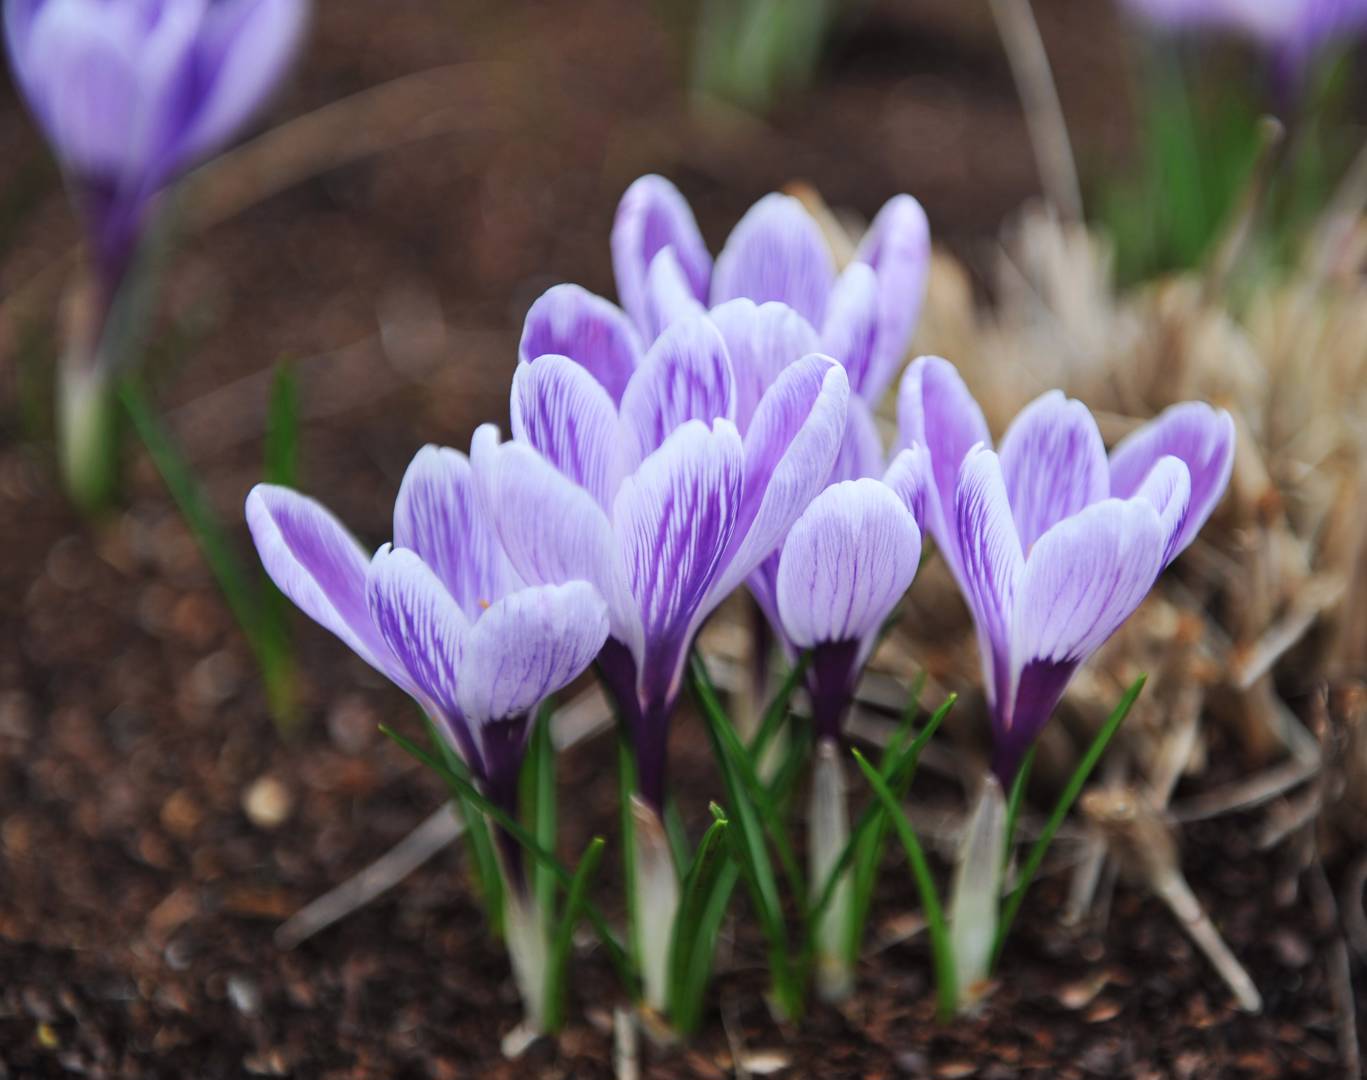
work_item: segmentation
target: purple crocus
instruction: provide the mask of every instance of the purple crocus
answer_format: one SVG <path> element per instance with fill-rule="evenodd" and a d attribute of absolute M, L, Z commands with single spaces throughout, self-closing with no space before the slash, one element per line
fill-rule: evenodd
<path fill-rule="evenodd" d="M 1288 77 L 1295 77 L 1321 48 L 1334 40 L 1361 34 L 1367 27 L 1367 0 L 1123 0 L 1124 5 L 1139 17 L 1163 29 L 1220 31 L 1241 35 L 1253 41 L 1272 56 L 1277 70 Z"/>
<path fill-rule="evenodd" d="M 619 204 L 611 241 L 614 268 L 621 304 L 647 345 L 672 319 L 701 308 L 716 308 L 741 298 L 760 306 L 777 301 L 795 313 L 800 327 L 786 329 L 790 335 L 804 333 L 812 350 L 833 357 L 847 369 L 852 393 L 849 424 L 838 479 L 878 475 L 884 462 L 871 411 L 884 394 L 909 346 L 925 293 L 930 257 L 929 227 L 922 206 L 908 194 L 894 196 L 880 209 L 845 269 L 840 272 L 820 226 L 795 197 L 772 192 L 756 202 L 734 227 L 714 264 L 685 199 L 669 180 L 649 174 L 632 183 Z M 761 368 L 753 372 L 761 385 L 775 373 Z"/>
<path fill-rule="evenodd" d="M 1008 787 L 1023 756 L 1055 708 L 1074 672 L 1140 604 L 1160 573 L 1193 539 L 1222 497 L 1231 473 L 1235 436 L 1229 413 L 1195 402 L 1176 405 L 1122 441 L 1108 457 L 1094 419 L 1085 406 L 1054 391 L 1042 395 L 1018 414 L 995 453 L 983 414 L 951 364 L 936 357 L 915 360 L 902 379 L 898 420 L 903 442 L 927 447 L 930 469 L 923 519 L 961 587 L 976 623 L 995 741 L 994 772 Z"/>
<path fill-rule="evenodd" d="M 307 0 L 4 0 L 5 37 L 15 80 L 60 160 L 88 226 L 100 281 L 107 294 L 115 292 L 136 250 L 150 200 L 181 173 L 221 149 L 238 134 L 280 82 L 302 36 L 309 10 Z"/>
<path fill-rule="evenodd" d="M 469 461 L 457 451 L 429 446 L 418 452 L 403 478 L 394 513 L 394 539 L 371 558 L 331 513 L 314 500 L 281 486 L 257 485 L 245 503 L 247 521 L 264 566 L 274 582 L 295 604 L 414 698 L 440 726 L 490 800 L 511 813 L 516 813 L 517 780 L 529 732 L 529 719 L 539 702 L 571 682 L 592 662 L 609 632 L 605 603 L 591 584 L 569 579 L 562 584 L 524 586 L 505 558 L 475 497 Z M 508 838 L 504 837 L 506 870 L 520 882 L 520 863 Z"/>
<path fill-rule="evenodd" d="M 880 629 L 912 582 L 919 564 L 922 544 L 918 522 L 928 470 L 928 457 L 923 448 L 902 450 L 882 480 L 867 478 L 839 481 L 818 494 L 793 526 L 779 554 L 775 593 L 784 639 L 797 650 L 811 650 L 808 684 L 817 739 L 837 741 L 859 675 L 877 643 Z"/>
<path fill-rule="evenodd" d="M 789 362 L 757 400 L 742 406 L 742 388 L 725 337 L 715 321 L 699 311 L 675 320 L 641 356 L 637 331 L 618 308 L 573 286 L 558 286 L 540 299 L 529 313 L 511 399 L 512 442 L 500 443 L 497 430 L 487 425 L 476 432 L 472 447 L 473 467 L 505 552 L 524 579 L 547 584 L 579 577 L 596 585 L 607 602 L 612 630 L 599 662 L 633 740 L 641 795 L 657 814 L 663 807 L 667 726 L 692 638 L 704 619 L 778 544 L 830 473 L 844 430 L 850 384 L 841 366 L 815 353 Z M 743 430 L 738 423 L 743 407 L 751 411 Z"/>
<path fill-rule="evenodd" d="M 709 305 L 731 351 L 739 385 L 739 423 L 744 432 L 748 411 L 784 366 L 798 356 L 819 350 L 846 367 L 852 390 L 845 436 L 830 481 L 879 476 L 885 466 L 884 452 L 873 413 L 907 351 L 925 293 L 930 257 L 929 226 L 920 204 L 909 195 L 897 195 L 881 208 L 845 269 L 840 272 L 820 226 L 795 197 L 775 193 L 765 196 L 742 217 L 728 237 L 714 266 L 686 200 L 667 179 L 652 174 L 638 179 L 622 197 L 613 231 L 612 253 L 619 294 L 639 333 L 648 340 L 672 319 Z M 750 575 L 747 583 L 767 620 L 790 654 L 797 652 L 785 637 L 775 601 L 779 553 L 774 552 Z"/>

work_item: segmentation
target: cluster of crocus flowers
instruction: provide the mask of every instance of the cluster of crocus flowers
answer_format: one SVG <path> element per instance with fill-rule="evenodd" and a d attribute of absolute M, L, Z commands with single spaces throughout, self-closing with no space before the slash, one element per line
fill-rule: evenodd
<path fill-rule="evenodd" d="M 1198 402 L 1175 407 L 1107 453 L 1089 410 L 1055 391 L 1025 408 L 995 451 L 981 411 L 948 361 L 923 357 L 906 370 L 899 393 L 900 444 L 888 466 L 871 410 L 897 371 L 923 292 L 929 245 L 921 208 L 906 196 L 890 201 L 842 271 L 814 219 L 791 197 L 766 196 L 738 224 L 714 265 L 683 197 L 664 179 L 643 177 L 624 196 L 611 242 L 623 307 L 571 284 L 554 286 L 529 308 L 511 386 L 511 439 L 487 424 L 474 433 L 470 458 L 429 448 L 415 458 L 398 496 L 393 541 L 370 560 L 321 506 L 280 488 L 256 488 L 247 505 L 253 535 L 271 576 L 295 602 L 413 696 L 437 720 L 492 802 L 513 808 L 529 710 L 595 660 L 634 754 L 632 911 L 645 1003 L 667 1013 L 681 871 L 665 827 L 668 735 L 696 632 L 723 599 L 747 582 L 791 658 L 808 655 L 806 685 L 815 734 L 809 838 L 811 892 L 829 880 L 849 839 L 841 760 L 844 720 L 881 629 L 916 576 L 926 530 L 959 583 L 977 626 L 996 750 L 987 789 L 999 798 L 1077 669 L 1130 614 L 1211 513 L 1229 480 L 1234 440 L 1231 418 Z M 843 883 L 834 882 L 834 899 L 814 929 L 819 986 L 830 998 L 846 993 L 853 979 L 848 951 L 841 947 Z M 540 937 L 512 932 L 509 939 L 530 1012 L 536 1012 L 525 969 Z M 969 969 L 984 963 L 983 934 L 965 927 Z M 525 901 L 513 850 L 504 849 L 514 904 Z M 1002 840 L 987 836 L 991 881 L 1000 880 Z M 970 908 L 997 908 L 995 894 Z"/>
<path fill-rule="evenodd" d="M 154 219 L 157 197 L 186 171 L 224 148 L 237 136 L 279 84 L 296 52 L 309 15 L 309 0 L 4 0 L 4 34 L 14 79 L 61 165 L 73 201 L 84 220 L 91 259 L 91 287 L 78 293 L 84 304 L 81 339 L 68 342 L 63 354 L 61 410 L 63 462 L 73 496 L 86 504 L 99 502 L 109 481 L 108 385 L 116 365 L 127 362 L 137 330 L 137 290 L 128 285 Z"/>
<path fill-rule="evenodd" d="M 510 565 L 489 529 L 487 510 L 478 502 L 468 460 L 455 450 L 427 447 L 418 453 L 404 476 L 394 511 L 394 539 L 370 557 L 333 515 L 313 500 L 284 488 L 261 484 L 252 490 L 246 505 L 247 522 L 267 572 L 285 595 L 416 700 L 439 726 L 491 803 L 517 817 L 518 783 L 533 712 L 541 701 L 578 677 L 598 654 L 608 634 L 607 607 L 595 587 L 580 579 L 552 585 L 525 585 Z M 505 831 L 497 830 L 507 898 L 505 925 L 510 953 L 531 1026 L 539 1029 L 546 1008 L 546 913 L 537 911 L 517 845 Z"/>

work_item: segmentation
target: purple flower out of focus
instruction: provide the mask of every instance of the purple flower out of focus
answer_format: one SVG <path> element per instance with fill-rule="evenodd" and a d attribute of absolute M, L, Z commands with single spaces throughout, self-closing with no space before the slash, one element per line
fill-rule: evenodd
<path fill-rule="evenodd" d="M 279 83 L 301 38 L 309 12 L 307 0 L 4 0 L 5 37 L 14 78 L 64 168 L 89 230 L 102 286 L 112 295 L 135 252 L 150 199 L 184 171 L 221 149 L 237 135 Z"/>
<path fill-rule="evenodd" d="M 794 524 L 783 546 L 776 576 L 776 601 L 785 640 L 799 650 L 811 649 L 811 665 L 807 677 L 817 738 L 837 740 L 859 675 L 877 643 L 882 626 L 913 581 L 923 548 L 917 517 L 922 511 L 929 458 L 923 448 L 902 450 L 882 481 L 870 478 L 839 481 L 819 493 Z"/>
<path fill-rule="evenodd" d="M 899 394 L 899 428 L 905 444 L 926 446 L 931 464 L 923 519 L 958 581 L 976 623 L 995 740 L 994 772 L 1008 787 L 1023 756 L 1059 702 L 1073 673 L 1141 603 L 1161 571 L 1192 541 L 1223 495 L 1233 466 L 1234 428 L 1230 414 L 1196 402 L 1177 404 L 1124 439 L 1108 456 L 1088 408 L 1054 390 L 1036 399 L 1016 417 L 995 453 L 983 414 L 951 364 L 928 356 L 908 367 Z"/>
<path fill-rule="evenodd" d="M 514 568 L 528 581 L 548 583 L 579 577 L 596 585 L 608 604 L 612 633 L 599 662 L 633 740 L 641 794 L 658 814 L 663 807 L 667 728 L 690 644 L 702 621 L 779 543 L 830 473 L 844 430 L 850 385 L 843 369 L 825 356 L 794 354 L 760 397 L 746 401 L 727 338 L 712 317 L 696 312 L 673 322 L 642 355 L 638 334 L 621 310 L 573 285 L 551 289 L 529 312 L 510 402 L 513 441 L 500 444 L 497 430 L 488 424 L 475 433 L 471 457 L 485 503 L 493 509 L 497 534 Z M 768 323 L 747 300 L 723 314 L 739 347 L 755 350 Z M 787 309 L 773 304 L 768 314 L 782 316 Z"/>
<path fill-rule="evenodd" d="M 1276 58 L 1278 68 L 1288 74 L 1299 72 L 1321 47 L 1336 39 L 1360 34 L 1367 30 L 1367 0 L 1123 0 L 1124 5 L 1141 18 L 1165 29 L 1222 31 L 1242 35 L 1252 40 Z"/>
<path fill-rule="evenodd" d="M 245 505 L 248 524 L 265 569 L 282 592 L 317 622 L 334 633 L 367 662 L 411 695 L 438 722 L 491 801 L 515 814 L 518 776 L 529 732 L 529 718 L 538 703 L 576 678 L 593 660 L 608 635 L 605 602 L 588 582 L 571 580 L 557 585 L 524 586 L 505 558 L 476 499 L 468 459 L 457 451 L 428 446 L 418 453 L 405 474 L 394 510 L 394 540 L 370 558 L 334 516 L 315 501 L 286 488 L 262 484 L 252 490 Z M 507 860 L 515 874 L 519 861 Z"/>

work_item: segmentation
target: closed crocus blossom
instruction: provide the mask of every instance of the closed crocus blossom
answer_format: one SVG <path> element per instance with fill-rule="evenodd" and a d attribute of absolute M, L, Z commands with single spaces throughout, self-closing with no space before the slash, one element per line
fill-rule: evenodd
<path fill-rule="evenodd" d="M 927 447 L 931 466 L 923 519 L 959 583 L 976 623 L 995 736 L 994 772 L 1008 787 L 1023 756 L 1055 708 L 1074 672 L 1121 624 L 1146 596 L 1160 572 L 1193 540 L 1224 494 L 1232 466 L 1235 430 L 1229 414 L 1197 402 L 1174 406 L 1120 443 L 1108 458 L 1096 424 L 1086 407 L 1054 390 L 1040 397 L 1019 413 L 995 453 L 983 415 L 951 364 L 939 358 L 921 358 L 907 369 L 899 396 L 899 424 L 904 442 Z"/>
<path fill-rule="evenodd" d="M 836 482 L 819 493 L 794 524 L 783 545 L 776 577 L 776 597 L 785 640 L 798 650 L 811 650 L 807 679 L 816 737 L 807 822 L 809 894 L 820 896 L 850 839 L 840 744 L 842 723 L 864 664 L 875 647 L 881 627 L 912 582 L 920 560 L 921 539 L 914 508 L 921 506 L 926 460 L 923 449 L 903 450 L 889 470 L 886 482 L 869 478 Z M 853 950 L 848 939 L 851 886 L 843 874 L 815 928 L 817 986 L 825 1000 L 842 1000 L 853 987 Z"/>
<path fill-rule="evenodd" d="M 820 493 L 798 519 L 782 546 L 777 576 L 777 605 L 786 639 L 798 650 L 811 650 L 808 684 L 812 699 L 813 720 L 818 740 L 837 741 L 858 677 L 877 643 L 879 632 L 914 578 L 921 556 L 921 536 L 915 513 L 927 459 L 923 448 L 903 450 L 889 470 L 886 481 L 867 478 L 837 482 Z"/>
<path fill-rule="evenodd" d="M 657 812 L 663 807 L 667 726 L 692 638 L 706 616 L 775 548 L 827 477 L 841 441 L 849 384 L 841 366 L 815 353 L 788 364 L 756 403 L 743 433 L 737 425 L 738 385 L 725 339 L 711 317 L 697 313 L 672 324 L 638 360 L 631 354 L 633 336 L 617 308 L 572 287 L 561 287 L 529 313 L 521 363 L 512 382 L 512 442 L 500 444 L 497 430 L 485 425 L 475 435 L 471 456 L 503 546 L 516 570 L 530 581 L 553 582 L 579 576 L 596 584 L 608 602 L 613 631 L 601 662 L 634 740 L 641 794 Z M 559 325 L 577 327 L 579 336 L 554 339 L 563 353 L 530 357 L 527 342 L 534 342 L 552 304 L 562 309 L 555 318 Z"/>
<path fill-rule="evenodd" d="M 5 36 L 15 79 L 68 176 L 78 203 L 87 218 L 102 284 L 112 292 L 134 254 L 150 198 L 188 168 L 223 148 L 247 124 L 279 83 L 297 48 L 310 11 L 306 0 L 4 0 Z"/>
<path fill-rule="evenodd" d="M 426 447 L 415 457 L 403 480 L 394 513 L 394 543 L 382 546 L 371 559 L 334 516 L 315 501 L 281 486 L 257 485 L 247 498 L 246 517 L 263 564 L 273 581 L 292 601 L 410 695 L 429 713 L 466 763 L 485 796 L 512 816 L 517 816 L 518 780 L 536 705 L 580 675 L 599 651 L 608 633 L 607 608 L 597 591 L 584 580 L 525 587 L 506 561 L 475 498 L 468 460 L 457 451 Z M 505 913 L 508 948 L 531 1028 L 540 1031 L 546 1014 L 547 926 L 528 885 L 515 841 L 499 828 L 500 865 L 508 885 Z"/>

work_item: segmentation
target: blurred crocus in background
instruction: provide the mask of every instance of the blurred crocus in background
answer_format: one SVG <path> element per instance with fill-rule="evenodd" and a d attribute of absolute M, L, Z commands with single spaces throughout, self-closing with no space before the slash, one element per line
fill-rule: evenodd
<path fill-rule="evenodd" d="M 243 130 L 278 86 L 299 46 L 309 15 L 309 0 L 4 0 L 5 37 L 14 79 L 59 161 L 88 236 L 90 281 L 75 288 L 59 374 L 59 454 L 69 492 L 80 507 L 95 509 L 108 500 L 118 477 L 110 387 L 120 367 L 134 363 L 148 299 L 144 256 L 158 220 L 157 196 L 189 169 L 220 151 Z"/>
<path fill-rule="evenodd" d="M 533 712 L 541 701 L 579 676 L 598 654 L 608 634 L 607 608 L 597 591 L 584 581 L 525 587 L 513 571 L 491 532 L 486 511 L 477 503 L 468 460 L 459 452 L 428 446 L 415 457 L 404 478 L 394 510 L 394 545 L 385 544 L 372 558 L 322 505 L 287 488 L 258 484 L 247 498 L 246 518 L 266 571 L 286 596 L 414 698 L 438 725 L 490 801 L 516 818 L 519 779 Z M 510 956 L 532 1030 L 541 1030 L 546 1010 L 549 913 L 537 909 L 515 840 L 499 828 L 500 865 L 506 881 L 504 919 Z"/>
<path fill-rule="evenodd" d="M 1321 49 L 1335 41 L 1360 34 L 1367 29 L 1367 3 L 1362 0 L 1122 0 L 1123 6 L 1140 18 L 1161 29 L 1175 31 L 1192 30 L 1225 33 L 1245 37 L 1270 54 L 1279 73 L 1289 78 L 1295 78 Z"/>

